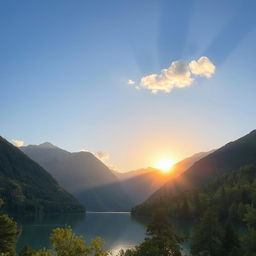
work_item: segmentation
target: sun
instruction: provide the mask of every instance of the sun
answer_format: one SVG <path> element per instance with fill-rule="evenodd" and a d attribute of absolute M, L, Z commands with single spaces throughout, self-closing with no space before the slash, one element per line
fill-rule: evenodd
<path fill-rule="evenodd" d="M 174 164 L 174 161 L 170 158 L 163 158 L 159 160 L 156 164 L 156 168 L 161 170 L 162 172 L 166 173 L 170 172 L 171 169 Z"/>

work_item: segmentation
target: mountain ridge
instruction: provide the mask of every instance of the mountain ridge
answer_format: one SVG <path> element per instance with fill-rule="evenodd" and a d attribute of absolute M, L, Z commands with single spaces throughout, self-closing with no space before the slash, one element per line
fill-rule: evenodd
<path fill-rule="evenodd" d="M 0 137 L 0 196 L 5 202 L 4 209 L 17 214 L 30 214 L 72 212 L 84 212 L 84 209 L 73 196 L 66 192 L 48 172 L 39 165 L 24 154 L 21 150 L 10 143 L 2 137 Z"/>
<path fill-rule="evenodd" d="M 164 185 L 150 197 L 146 201 L 157 200 L 168 195 L 175 194 L 194 188 L 212 181 L 225 174 L 233 170 L 239 169 L 241 167 L 250 164 L 256 164 L 256 130 L 254 130 L 249 133 L 237 139 L 226 144 L 220 148 L 196 162 L 187 170 L 180 176 L 175 179 L 170 181 Z"/>
<path fill-rule="evenodd" d="M 85 204 L 88 210 L 99 211 L 123 211 L 128 210 L 132 205 L 128 197 L 125 193 L 120 185 L 118 180 L 116 177 L 108 167 L 90 152 L 69 152 L 58 147 L 51 148 L 42 147 L 35 145 L 31 145 L 26 147 L 22 147 L 21 150 L 51 173 L 65 189 L 74 195 L 81 203 Z"/>

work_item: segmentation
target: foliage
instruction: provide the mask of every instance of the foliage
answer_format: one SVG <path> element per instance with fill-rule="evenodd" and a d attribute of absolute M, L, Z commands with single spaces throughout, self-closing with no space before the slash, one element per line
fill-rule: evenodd
<path fill-rule="evenodd" d="M 6 215 L 2 215 L 1 217 L 0 215 L 0 252 L 3 253 L 8 253 L 12 255 L 16 254 L 15 253 L 15 249 L 17 240 L 18 233 L 19 234 L 18 230 L 17 225 L 13 220 Z"/>
<path fill-rule="evenodd" d="M 170 196 L 163 196 L 160 200 L 147 201 L 131 210 L 134 215 L 152 215 L 156 209 L 163 208 L 167 209 L 171 216 L 178 219 L 197 219 L 201 218 L 203 214 L 209 206 L 214 206 L 220 219 L 223 220 L 228 219 L 232 221 L 238 221 L 242 222 L 247 209 L 247 205 L 256 205 L 256 166 L 244 166 L 240 170 L 232 172 L 221 177 L 208 185 L 195 190 L 179 193 L 181 194 Z"/>
<path fill-rule="evenodd" d="M 19 234 L 18 230 L 17 225 L 13 220 L 6 215 L 1 215 L 0 218 L 0 256 L 12 255 L 10 256 L 12 256 L 16 254 L 15 250 L 16 248 L 16 246 L 17 238 Z M 1 207 L 4 203 L 2 199 L 0 197 L 0 205 Z"/>
<path fill-rule="evenodd" d="M 70 227 L 65 228 L 58 228 L 54 229 L 50 237 L 52 249 L 48 250 L 44 248 L 36 252 L 34 256 L 84 256 L 88 255 L 101 256 L 106 256 L 110 254 L 103 250 L 104 242 L 100 238 L 96 238 L 92 240 L 90 245 L 87 245 L 82 236 L 75 235 Z"/>
<path fill-rule="evenodd" d="M 240 241 L 237 235 L 230 224 L 231 223 L 228 223 L 225 228 L 222 241 L 222 250 L 221 248 L 222 255 L 229 256 L 240 256 L 241 254 L 241 250 Z"/>
<path fill-rule="evenodd" d="M 247 208 L 247 211 L 245 215 L 244 220 L 246 222 L 248 230 L 243 238 L 243 242 L 244 256 L 247 256 L 256 255 L 256 245 L 255 240 L 256 242 L 256 210 L 252 207 L 248 205 L 247 204 L 246 210 Z"/>
<path fill-rule="evenodd" d="M 45 213 L 59 213 L 82 212 L 84 211 L 84 207 L 80 205 L 78 201 L 71 195 L 61 188 L 51 175 L 17 148 L 1 137 L 0 138 L 0 196 L 5 202 L 3 209 L 6 212 L 10 214 L 20 215 L 29 214 L 31 215 Z"/>
<path fill-rule="evenodd" d="M 221 251 L 222 231 L 220 226 L 215 212 L 213 208 L 208 208 L 203 217 L 192 238 L 191 247 L 191 253 L 196 256 L 199 255 L 216 256 L 220 255 Z"/>
<path fill-rule="evenodd" d="M 153 256 L 157 255 L 166 256 L 181 256 L 181 249 L 179 244 L 182 240 L 174 231 L 172 228 L 168 217 L 164 210 L 160 210 L 155 213 L 150 224 L 148 225 L 146 233 L 148 237 L 138 246 L 133 249 L 128 250 L 125 252 L 121 250 L 120 255 L 129 256 Z"/>
<path fill-rule="evenodd" d="M 29 245 L 25 245 L 21 250 L 19 254 L 19 256 L 33 256 L 35 252 L 36 251 L 32 249 Z"/>

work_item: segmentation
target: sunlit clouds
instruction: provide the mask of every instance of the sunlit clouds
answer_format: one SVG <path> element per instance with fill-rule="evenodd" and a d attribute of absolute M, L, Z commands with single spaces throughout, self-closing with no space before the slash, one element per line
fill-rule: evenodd
<path fill-rule="evenodd" d="M 17 147 L 21 147 L 24 146 L 24 141 L 12 139 L 13 144 Z"/>
<path fill-rule="evenodd" d="M 109 153 L 101 151 L 97 151 L 97 152 L 92 153 L 100 160 L 105 163 L 109 160 Z"/>
<path fill-rule="evenodd" d="M 141 77 L 140 84 L 136 86 L 137 88 L 146 89 L 150 90 L 153 94 L 155 94 L 161 91 L 166 93 L 170 93 L 173 88 L 181 88 L 190 86 L 198 76 L 209 78 L 215 73 L 215 66 L 208 57 L 203 56 L 196 60 L 192 60 L 191 62 L 187 63 L 181 60 L 173 61 L 168 68 L 161 70 L 160 74 L 151 74 L 147 76 Z M 130 81 L 134 82 L 133 80 L 129 80 Z"/>
<path fill-rule="evenodd" d="M 81 151 L 79 152 L 89 152 L 89 151 L 83 148 L 79 150 Z"/>
<path fill-rule="evenodd" d="M 189 63 L 189 67 L 191 71 L 192 74 L 200 76 L 209 78 L 214 74 L 215 70 L 215 65 L 209 60 L 210 59 L 206 57 L 202 57 L 197 60 L 198 61 L 194 60 Z"/>
<path fill-rule="evenodd" d="M 131 85 L 135 84 L 135 81 L 134 81 L 130 79 L 130 80 L 127 81 L 127 84 Z"/>
<path fill-rule="evenodd" d="M 87 152 L 92 154 L 101 161 L 105 164 L 109 166 L 108 162 L 109 158 L 109 153 L 102 151 L 92 152 L 84 148 L 80 149 L 80 152 Z"/>

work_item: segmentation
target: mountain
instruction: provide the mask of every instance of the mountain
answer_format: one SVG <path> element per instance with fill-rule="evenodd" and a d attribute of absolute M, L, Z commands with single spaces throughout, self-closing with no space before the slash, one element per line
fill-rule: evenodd
<path fill-rule="evenodd" d="M 85 204 L 88 210 L 95 211 L 124 211 L 129 210 L 132 204 L 127 195 L 126 195 L 117 178 L 108 167 L 104 164 L 90 152 L 82 152 L 72 153 L 59 148 L 48 142 L 38 145 L 31 145 L 21 148 L 22 151 L 52 174 L 56 179 L 64 188 L 75 196 L 81 203 Z"/>
<path fill-rule="evenodd" d="M 172 169 L 172 173 L 173 173 L 175 177 L 177 177 L 181 175 L 183 173 L 195 163 L 206 156 L 214 152 L 216 150 L 210 150 L 212 151 L 202 152 L 201 152 L 194 154 L 193 155 L 182 160 L 175 164 Z M 174 176 L 170 177 L 173 178 L 173 177 Z"/>
<path fill-rule="evenodd" d="M 144 201 L 164 184 L 169 180 L 175 177 L 181 175 L 185 171 L 197 161 L 205 156 L 209 154 L 214 151 L 208 152 L 201 152 L 193 155 L 180 161 L 173 166 L 170 173 L 164 173 L 157 169 L 148 167 L 150 168 L 141 169 L 124 173 L 119 173 L 115 172 L 115 173 L 120 181 L 122 186 L 127 194 L 128 194 L 134 205 L 141 203 Z"/>
<path fill-rule="evenodd" d="M 8 213 L 19 214 L 23 214 L 56 213 L 63 213 L 84 212 L 84 207 L 71 195 L 64 190 L 48 172 L 28 157 L 16 147 L 11 144 L 6 140 L 0 136 L 0 197 L 5 201 L 4 208 Z"/>
<path fill-rule="evenodd" d="M 196 162 L 181 175 L 170 180 L 165 184 L 148 199 L 145 204 L 149 205 L 158 201 L 163 200 L 168 197 L 171 197 L 178 194 L 201 186 L 209 183 L 215 180 L 225 174 L 231 171 L 236 170 L 243 166 L 251 164 L 256 164 L 256 129 L 254 131 L 235 141 L 229 143 Z"/>
<path fill-rule="evenodd" d="M 169 213 L 173 218 L 181 220 L 191 219 L 193 220 L 201 218 L 209 206 L 215 208 L 221 220 L 227 220 L 236 222 L 243 222 L 245 213 L 247 212 L 247 205 L 255 205 L 256 201 L 255 193 L 256 189 L 256 165 L 248 165 L 242 167 L 238 170 L 232 171 L 222 176 L 216 180 L 197 189 L 194 189 L 171 196 L 162 197 L 161 200 L 155 200 L 152 202 L 146 202 L 133 209 L 133 214 L 149 216 L 153 214 L 155 210 L 159 208 L 167 208 Z"/>

